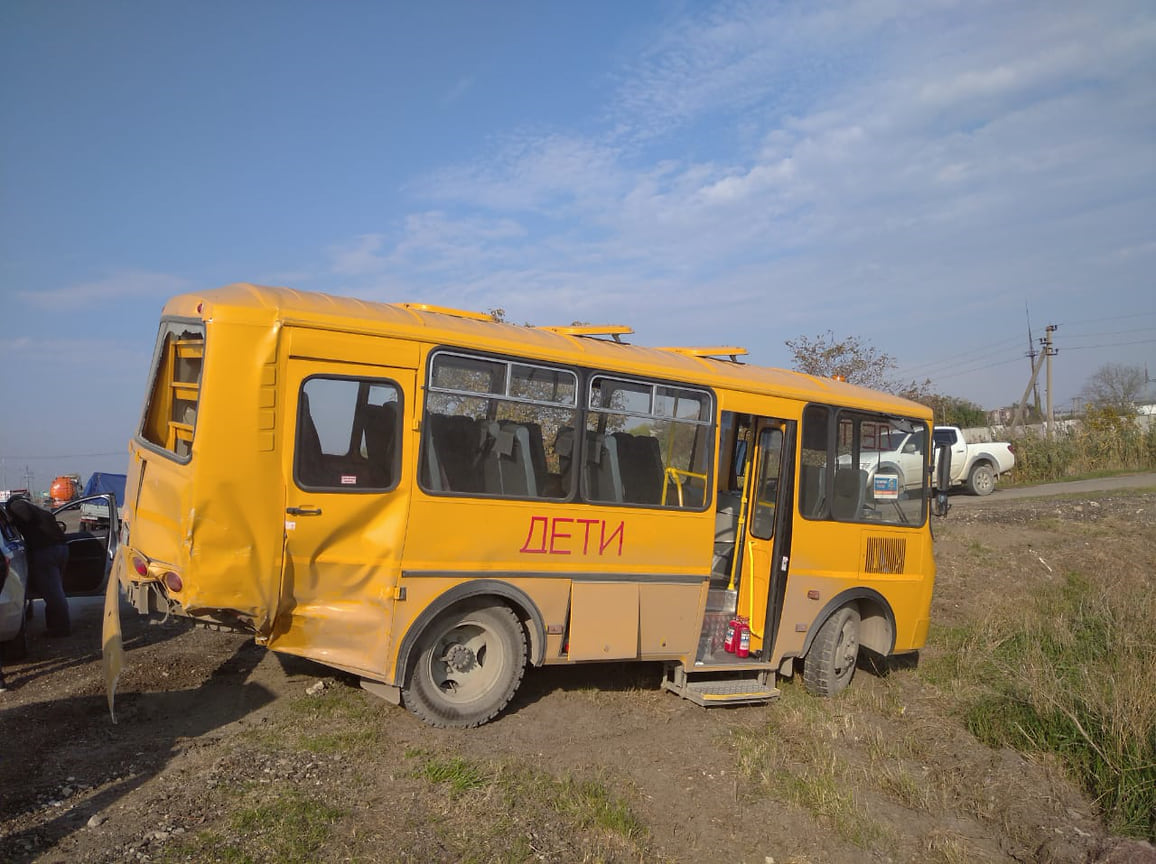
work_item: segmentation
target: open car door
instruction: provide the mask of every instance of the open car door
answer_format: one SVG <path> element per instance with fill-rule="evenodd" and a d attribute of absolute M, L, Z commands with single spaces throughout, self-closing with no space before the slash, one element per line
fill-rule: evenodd
<path fill-rule="evenodd" d="M 64 592 L 69 596 L 88 596 L 102 593 L 116 553 L 120 524 L 115 495 L 110 492 L 75 500 L 53 510 L 53 514 L 64 530 L 69 556 L 63 577 Z"/>

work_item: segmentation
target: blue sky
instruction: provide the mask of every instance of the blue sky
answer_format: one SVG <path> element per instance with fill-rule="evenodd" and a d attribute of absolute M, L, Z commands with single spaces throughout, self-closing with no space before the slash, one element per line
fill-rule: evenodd
<path fill-rule="evenodd" d="M 1037 335 L 1056 322 L 1055 398 L 1065 407 L 1103 362 L 1156 365 L 1156 12 L 1149 2 L 752 2 L 267 3 L 7 2 L 0 12 L 0 488 L 21 485 L 27 468 L 39 489 L 63 471 L 124 470 L 126 443 L 138 420 L 159 310 L 171 294 L 248 280 L 389 301 L 422 301 L 475 309 L 503 306 L 513 321 L 628 323 L 641 344 L 743 344 L 756 364 L 788 365 L 784 339 L 826 331 L 859 336 L 897 358 L 906 378 L 932 378 L 937 390 L 995 407 L 1017 400 L 1027 380 L 1025 303 Z"/>

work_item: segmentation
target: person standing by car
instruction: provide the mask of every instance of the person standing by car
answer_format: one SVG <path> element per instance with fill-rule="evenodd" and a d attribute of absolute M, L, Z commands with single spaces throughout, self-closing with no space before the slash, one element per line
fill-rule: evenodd
<path fill-rule="evenodd" d="M 8 511 L 24 538 L 29 562 L 30 588 L 44 598 L 46 623 L 49 637 L 67 637 L 71 632 L 69 607 L 63 585 L 63 575 L 68 559 L 68 550 L 63 530 L 52 513 L 36 506 L 26 499 L 20 498 L 8 502 Z"/>

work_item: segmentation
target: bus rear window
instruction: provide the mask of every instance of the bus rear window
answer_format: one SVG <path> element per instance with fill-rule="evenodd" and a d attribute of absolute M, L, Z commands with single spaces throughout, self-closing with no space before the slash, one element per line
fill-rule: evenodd
<path fill-rule="evenodd" d="M 154 356 L 149 395 L 140 430 L 140 437 L 152 444 L 171 452 L 186 461 L 190 456 L 196 422 L 205 345 L 204 326 L 200 323 L 169 321 L 162 323 Z"/>

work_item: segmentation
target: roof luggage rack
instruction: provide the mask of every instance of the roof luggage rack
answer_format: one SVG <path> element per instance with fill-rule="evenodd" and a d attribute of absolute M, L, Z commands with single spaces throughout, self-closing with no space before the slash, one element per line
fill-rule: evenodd
<path fill-rule="evenodd" d="M 493 323 L 495 320 L 492 314 L 452 308 L 423 303 L 400 303 L 400 307 L 411 311 L 437 313 L 466 319 Z"/>
<path fill-rule="evenodd" d="M 632 327 L 621 325 L 571 325 L 569 326 L 542 326 L 535 328 L 561 335 L 575 336 L 602 337 L 609 336 L 616 342 L 621 342 L 620 336 L 634 334 Z"/>
<path fill-rule="evenodd" d="M 669 346 L 657 348 L 660 350 L 692 357 L 720 359 L 729 358 L 730 362 L 736 363 L 740 362 L 737 358 L 748 354 L 747 349 L 739 346 L 682 347 Z"/>

